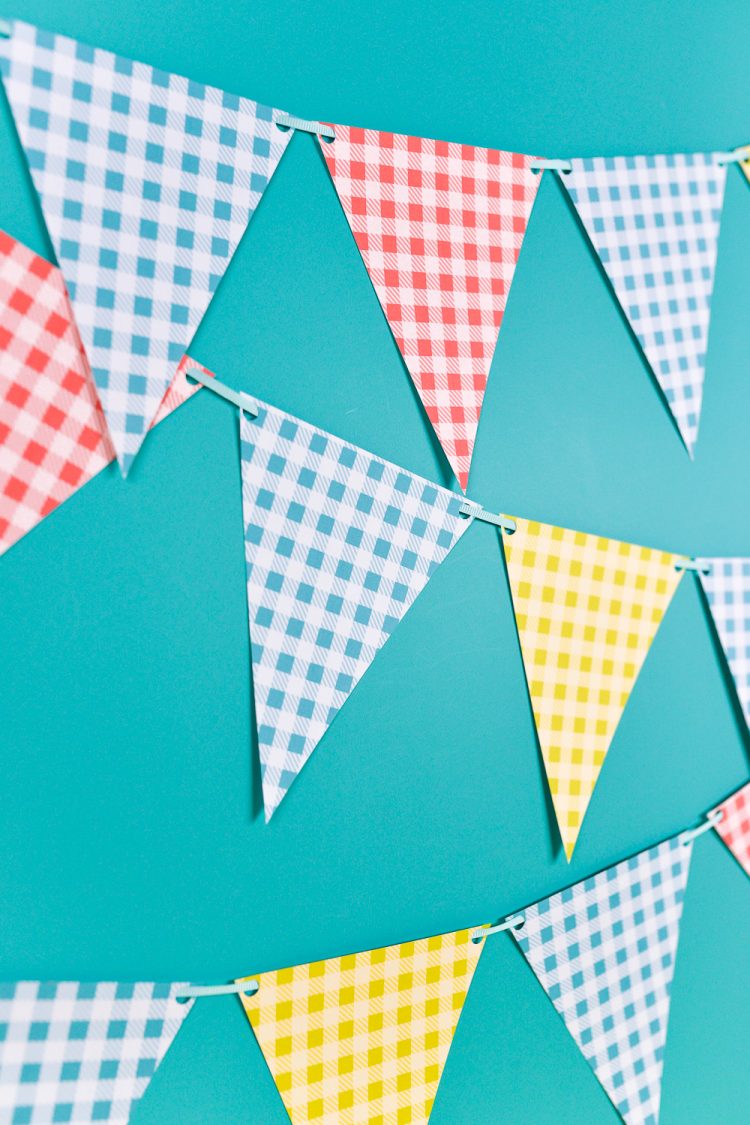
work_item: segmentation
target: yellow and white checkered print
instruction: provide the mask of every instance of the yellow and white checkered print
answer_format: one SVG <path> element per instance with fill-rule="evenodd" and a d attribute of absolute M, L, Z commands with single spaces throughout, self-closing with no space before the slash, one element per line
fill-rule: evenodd
<path fill-rule="evenodd" d="M 254 976 L 260 987 L 255 995 L 240 997 L 293 1125 L 315 1122 L 319 1125 L 417 1125 L 428 1122 L 443 1067 L 484 942 L 471 942 L 472 929 L 456 932 Z"/>
<path fill-rule="evenodd" d="M 532 521 L 518 520 L 515 534 L 503 537 L 511 589 L 529 691 L 552 798 L 566 855 L 571 858 L 585 813 L 614 732 L 657 629 L 684 572 L 675 568 L 681 556 Z"/>

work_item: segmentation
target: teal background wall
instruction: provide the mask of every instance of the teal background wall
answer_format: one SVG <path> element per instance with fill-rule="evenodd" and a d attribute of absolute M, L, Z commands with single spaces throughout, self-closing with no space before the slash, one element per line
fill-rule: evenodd
<path fill-rule="evenodd" d="M 127 482 L 108 469 L 0 559 L 0 979 L 223 979 L 492 920 L 684 827 L 748 776 L 747 737 L 692 577 L 686 576 L 658 635 L 606 761 L 571 867 L 557 852 L 497 537 L 481 524 L 464 537 L 361 683 L 268 828 L 263 823 L 252 729 L 236 419 L 230 406 L 203 392 L 150 435 Z M 750 15 L 742 0 L 632 0 L 627 4 L 517 0 L 413 5 L 355 0 L 140 4 L 32 0 L 7 13 L 307 116 L 556 156 L 728 148 L 748 140 L 747 50 Z M 550 174 L 542 182 L 494 361 L 468 493 L 488 506 L 687 553 L 750 554 L 748 308 L 750 297 L 750 188 L 730 168 L 719 256 L 702 426 L 695 462 L 691 464 L 562 190 Z M 292 143 L 189 351 L 220 377 L 425 475 L 449 481 L 312 137 L 297 135 Z M 681 937 L 663 1087 L 662 1125 L 746 1125 L 750 1100 L 750 883 L 713 836 L 696 844 Z M 487 943 L 434 1107 L 433 1124 L 609 1125 L 617 1116 L 509 937 Z M 236 1000 L 199 1001 L 136 1113 L 137 1125 L 284 1124 L 285 1112 Z M 0 111 L 0 227 L 52 256 L 5 105 Z"/>

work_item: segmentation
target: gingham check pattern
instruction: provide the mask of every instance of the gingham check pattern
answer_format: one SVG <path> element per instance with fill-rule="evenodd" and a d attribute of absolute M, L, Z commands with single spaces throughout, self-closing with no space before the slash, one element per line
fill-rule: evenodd
<path fill-rule="evenodd" d="M 700 564 L 709 570 L 709 574 L 699 573 L 700 578 L 717 632 L 731 672 L 745 719 L 750 727 L 750 557 L 707 557 L 699 560 Z"/>
<path fill-rule="evenodd" d="M 95 983 L 32 981 L 0 984 L 0 1125 L 49 1125 L 66 1122 L 81 1125 L 97 1122 L 125 1125 L 191 1008 L 191 1001 L 181 1004 L 174 999 L 184 985 L 168 983 Z"/>
<path fill-rule="evenodd" d="M 509 291 L 540 177 L 529 170 L 530 156 L 408 136 L 336 125 L 334 142 L 319 141 L 350 226 L 390 326 L 431 421 L 460 484 L 465 490 L 487 379 Z"/>
<path fill-rule="evenodd" d="M 668 402 L 688 452 L 693 455 L 699 425 L 712 292 L 726 172 L 712 153 L 581 159 L 571 160 L 572 172 L 562 177 L 623 309 Z"/>
<path fill-rule="evenodd" d="M 670 1000 L 681 914 L 693 844 L 675 837 L 524 910 L 525 924 L 512 934 L 593 1071 L 627 1125 L 657 1125 Z"/>
<path fill-rule="evenodd" d="M 742 867 L 746 874 L 750 876 L 750 783 L 748 783 L 719 805 L 714 811 L 720 811 L 724 814 L 716 827 L 716 831 Z"/>
<path fill-rule="evenodd" d="M 113 453 L 60 271 L 9 236 L 0 231 L 0 555 L 115 458 Z M 185 381 L 184 371 L 195 363 L 184 357 L 153 421 L 154 425 L 200 388 Z"/>
<path fill-rule="evenodd" d="M 266 818 L 269 819 L 351 691 L 432 575 L 471 522 L 459 516 L 461 497 L 280 411 L 258 403 L 258 418 L 240 417 L 247 588 L 255 702 Z"/>
<path fill-rule="evenodd" d="M 649 647 L 683 574 L 675 568 L 679 556 L 532 521 L 518 520 L 516 533 L 503 539 L 518 631 L 538 735 L 563 844 L 568 858 L 572 855 L 582 822 L 612 738 Z"/>
<path fill-rule="evenodd" d="M 463 931 L 255 976 L 261 987 L 252 997 L 239 996 L 293 1125 L 311 1122 L 341 1125 L 419 1125 L 428 1121 L 448 1052 L 484 943 L 473 944 L 470 931 Z"/>
<path fill-rule="evenodd" d="M 7 94 L 60 265 L 65 276 L 110 433 L 123 473 L 127 472 L 180 361 L 292 134 L 277 130 L 268 107 L 15 21 L 11 37 L 0 41 L 0 58 Z"/>

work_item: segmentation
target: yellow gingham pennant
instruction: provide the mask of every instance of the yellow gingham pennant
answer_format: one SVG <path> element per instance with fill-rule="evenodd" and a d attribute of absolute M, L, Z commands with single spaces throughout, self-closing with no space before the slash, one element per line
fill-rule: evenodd
<path fill-rule="evenodd" d="M 257 975 L 259 989 L 253 996 L 239 996 L 293 1125 L 311 1122 L 323 1125 L 419 1125 L 428 1121 L 446 1058 L 484 942 L 472 943 L 471 929 Z"/>
<path fill-rule="evenodd" d="M 566 856 L 570 859 L 598 776 L 618 723 L 649 648 L 684 571 L 675 568 L 682 556 L 519 518 L 514 534 L 502 536 L 527 681 L 547 776 Z"/>

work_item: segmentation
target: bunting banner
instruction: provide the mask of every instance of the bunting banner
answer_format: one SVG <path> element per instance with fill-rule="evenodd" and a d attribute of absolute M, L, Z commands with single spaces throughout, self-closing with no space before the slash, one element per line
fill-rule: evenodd
<path fill-rule="evenodd" d="M 10 37 L 0 40 L 0 65 L 9 102 L 56 254 L 66 282 L 121 470 L 126 475 L 193 335 L 291 136 L 275 127 L 271 108 L 14 20 Z"/>
<path fill-rule="evenodd" d="M 174 999 L 184 985 L 168 983 L 98 983 L 25 981 L 0 985 L 0 1121 L 19 1125 L 47 1125 L 54 1122 L 70 1122 L 80 1125 L 98 1122 L 125 1125 L 193 1005 Z"/>
<path fill-rule="evenodd" d="M 61 274 L 55 267 L 0 230 L 0 534 L 0 555 L 115 458 Z M 151 424 L 155 425 L 200 388 L 186 383 L 185 370 L 201 366 L 184 356 Z"/>
<path fill-rule="evenodd" d="M 700 558 L 700 579 L 717 633 L 736 687 L 737 694 L 746 723 L 750 726 L 750 558 L 744 557 Z"/>
<path fill-rule="evenodd" d="M 658 1125 L 664 1052 L 681 915 L 693 843 L 676 836 L 525 909 L 523 926 L 511 930 L 523 954 L 605 1090 L 627 1125 Z"/>
<path fill-rule="evenodd" d="M 240 994 L 240 999 L 293 1125 L 314 1121 L 350 1123 L 406 1123 L 420 1125 L 428 1122 L 450 1046 L 485 942 L 472 942 L 472 930 L 461 931 L 254 976 L 260 987 L 254 995 Z"/>
<path fill-rule="evenodd" d="M 472 146 L 336 125 L 333 142 L 320 141 L 321 149 L 356 242 L 403 358 L 461 488 L 465 490 L 486 384 L 513 276 L 540 178 L 529 169 L 534 157 Z"/>
<path fill-rule="evenodd" d="M 715 153 L 577 159 L 571 161 L 572 171 L 561 176 L 631 327 L 664 394 L 688 452 L 693 457 L 699 426 L 712 293 L 726 174 Z"/>
<path fill-rule="evenodd" d="M 270 819 L 309 756 L 376 655 L 433 574 L 473 521 L 460 515 L 461 497 L 270 406 L 259 404 L 257 418 L 240 413 L 240 432 L 248 605 L 254 693 L 266 820 Z"/>
<path fill-rule="evenodd" d="M 509 580 L 530 697 L 554 807 L 566 856 L 571 858 L 588 804 L 617 726 L 649 648 L 684 572 L 675 568 L 681 556 L 519 518 L 515 533 L 503 537 Z"/>
<path fill-rule="evenodd" d="M 722 817 L 715 826 L 716 831 L 726 846 L 731 852 L 746 874 L 750 876 L 750 782 L 734 793 L 712 811 L 722 813 Z"/>

